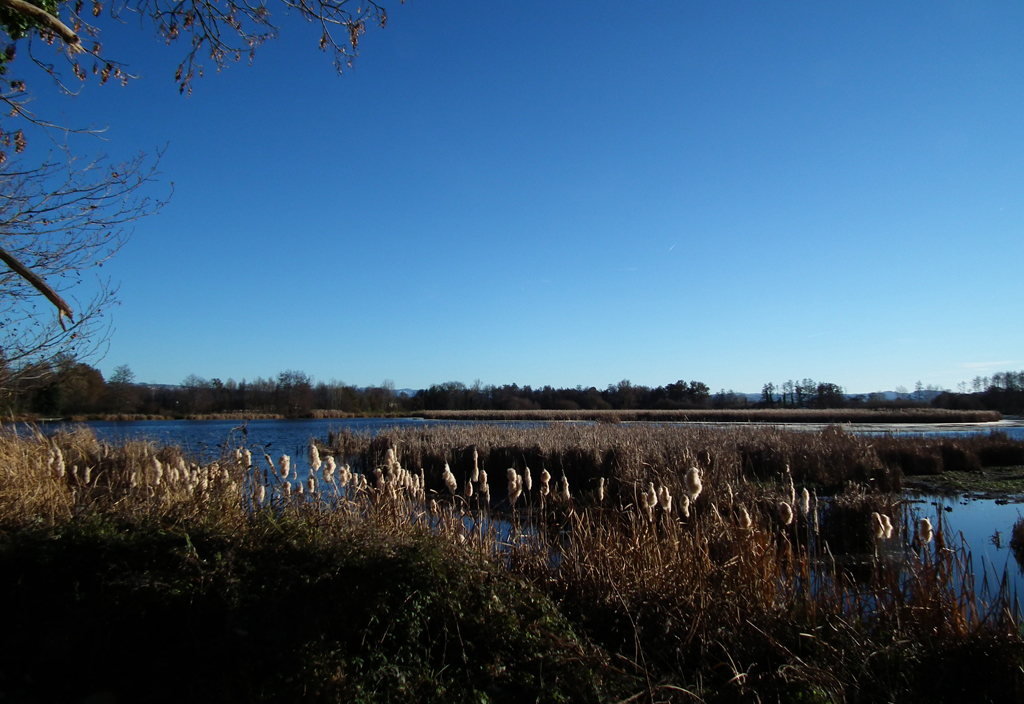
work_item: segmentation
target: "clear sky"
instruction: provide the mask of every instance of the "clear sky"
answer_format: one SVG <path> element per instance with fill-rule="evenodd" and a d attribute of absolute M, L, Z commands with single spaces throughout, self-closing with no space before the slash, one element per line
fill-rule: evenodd
<path fill-rule="evenodd" d="M 77 97 L 58 96 L 45 84 L 35 84 L 36 110 L 61 111 L 73 125 L 109 126 L 103 141 L 82 144 L 115 156 L 167 146 L 156 194 L 173 180 L 174 198 L 159 215 L 140 221 L 130 242 L 103 271 L 122 283 L 103 373 L 127 362 L 142 382 L 179 383 L 187 374 L 240 380 L 296 368 L 323 380 L 417 388 L 444 381 L 602 387 L 625 378 L 647 386 L 694 378 L 717 388 L 758 391 L 765 382 L 808 377 L 860 393 L 922 382 L 953 387 L 961 380 L 1024 366 L 1024 5 L 1018 2 L 537 2 L 385 1 L 390 23 L 365 35 L 355 67 L 339 77 L 317 46 L 318 33 L 295 16 L 282 18 L 281 37 L 261 48 L 252 66 L 239 64 L 196 81 L 191 98 L 179 97 L 172 75 L 183 50 L 154 40 L 151 29 L 105 23 L 104 49 L 143 77 L 125 87 L 87 82 Z"/>

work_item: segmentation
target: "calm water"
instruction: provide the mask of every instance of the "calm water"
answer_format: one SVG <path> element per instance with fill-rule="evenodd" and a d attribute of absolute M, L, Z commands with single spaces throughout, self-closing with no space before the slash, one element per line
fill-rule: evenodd
<path fill-rule="evenodd" d="M 270 455 L 288 454 L 294 457 L 305 457 L 311 438 L 326 439 L 329 430 L 346 428 L 373 434 L 387 428 L 467 423 L 476 421 L 430 421 L 418 419 L 390 419 L 358 418 L 343 419 L 250 420 L 244 424 L 245 432 L 241 432 L 242 420 L 190 421 L 139 421 L 127 422 L 95 421 L 81 424 L 93 429 L 100 439 L 114 441 L 126 439 L 147 439 L 163 444 L 177 444 L 204 458 L 218 457 L 225 443 L 232 447 L 243 444 L 255 449 L 262 448 Z M 1005 420 L 995 423 L 955 424 L 849 424 L 844 426 L 852 432 L 870 434 L 919 435 L 923 434 L 959 436 L 999 431 L 1014 439 L 1024 440 L 1024 420 Z M 780 426 L 788 429 L 814 431 L 825 427 L 817 424 L 789 424 Z M 42 423 L 38 425 L 45 434 L 70 425 L 63 423 Z M 537 421 L 511 421 L 505 424 L 539 425 Z M 685 423 L 680 425 L 714 425 Z"/>

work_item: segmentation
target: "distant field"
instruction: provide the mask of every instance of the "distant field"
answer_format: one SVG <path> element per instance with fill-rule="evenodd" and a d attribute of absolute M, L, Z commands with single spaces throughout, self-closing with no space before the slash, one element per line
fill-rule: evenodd
<path fill-rule="evenodd" d="M 608 422 L 633 421 L 688 422 L 751 422 L 774 423 L 967 423 L 1000 421 L 1003 415 L 996 411 L 968 411 L 937 409 L 908 408 L 902 409 L 736 409 L 652 410 L 514 410 L 424 411 L 410 414 L 411 417 L 441 420 L 509 421 L 516 420 L 574 420 Z"/>

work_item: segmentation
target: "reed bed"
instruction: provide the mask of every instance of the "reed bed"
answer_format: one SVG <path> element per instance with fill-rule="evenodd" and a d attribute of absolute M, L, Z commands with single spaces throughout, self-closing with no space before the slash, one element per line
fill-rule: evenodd
<path fill-rule="evenodd" d="M 768 428 L 702 428 L 564 425 L 532 427 L 469 426 L 390 430 L 374 437 L 341 431 L 311 445 L 307 458 L 270 457 L 241 445 L 213 463 L 195 463 L 176 449 L 141 442 L 109 447 L 85 431 L 21 437 L 0 433 L 0 565 L 19 578 L 5 582 L 0 597 L 21 605 L 0 660 L 6 697 L 52 668 L 53 657 L 93 689 L 52 691 L 47 699 L 85 698 L 94 689 L 167 685 L 167 700 L 441 701 L 724 701 L 763 700 L 862 701 L 1019 700 L 1024 694 L 1024 649 L 1019 610 L 1005 585 L 975 587 L 968 552 L 943 527 L 909 511 L 889 489 L 899 486 L 900 468 L 887 464 L 884 452 L 903 441 L 851 436 L 834 427 L 813 435 Z M 109 644 L 109 660 L 95 653 L 91 641 Z M 827 486 L 846 487 L 826 501 Z M 39 648 L 57 654 L 40 663 Z"/>
<path fill-rule="evenodd" d="M 786 409 L 782 408 L 738 409 L 701 409 L 624 409 L 572 410 L 548 409 L 498 410 L 428 410 L 411 413 L 412 417 L 440 420 L 470 420 L 494 422 L 519 420 L 554 421 L 590 421 L 615 423 L 630 421 L 648 422 L 797 423 L 929 423 L 979 423 L 1000 421 L 1003 417 L 998 411 L 915 408 L 876 409 L 866 408 L 838 409 Z"/>

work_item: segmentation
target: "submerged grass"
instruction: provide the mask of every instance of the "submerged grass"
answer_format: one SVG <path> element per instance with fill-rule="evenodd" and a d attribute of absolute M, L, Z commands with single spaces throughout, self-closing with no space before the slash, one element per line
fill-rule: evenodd
<path fill-rule="evenodd" d="M 901 468 L 886 461 L 884 451 L 932 452 L 929 444 L 854 437 L 834 428 L 814 435 L 767 429 L 711 430 L 607 425 L 518 428 L 483 426 L 394 430 L 377 436 L 336 433 L 306 461 L 251 457 L 244 447 L 212 464 L 196 464 L 178 450 L 140 442 L 109 446 L 84 431 L 26 438 L 0 434 L 0 595 L 12 608 L 0 649 L 0 694 L 6 701 L 137 701 L 881 701 L 1020 701 L 1024 696 L 1024 648 L 1017 606 L 1006 588 L 975 592 L 966 547 L 951 544 L 938 520 L 933 536 L 919 537 L 891 488 L 900 486 Z M 891 518 L 893 534 L 873 530 L 872 512 Z M 842 495 L 826 503 L 814 493 L 840 484 Z"/>

